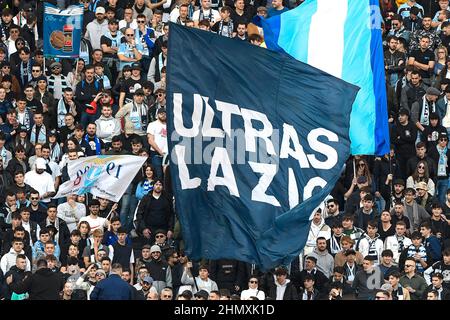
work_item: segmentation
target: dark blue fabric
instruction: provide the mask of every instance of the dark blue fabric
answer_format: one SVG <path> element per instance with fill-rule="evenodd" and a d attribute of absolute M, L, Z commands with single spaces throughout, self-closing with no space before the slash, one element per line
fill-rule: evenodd
<path fill-rule="evenodd" d="M 121 279 L 119 275 L 115 274 L 111 274 L 110 276 L 102 280 L 96 285 L 91 294 L 90 297 L 91 300 L 133 300 L 133 293 L 131 287 L 128 283 Z"/>
<path fill-rule="evenodd" d="M 199 30 L 171 24 L 171 34 L 169 41 L 167 96 L 167 121 L 170 163 L 177 213 L 180 219 L 187 254 L 193 259 L 205 258 L 212 259 L 228 258 L 255 263 L 265 270 L 280 264 L 289 263 L 303 248 L 308 235 L 311 214 L 330 192 L 334 186 L 350 153 L 349 120 L 351 110 L 358 88 L 323 72 L 300 62 L 285 54 L 275 52 Z M 271 136 L 276 154 L 272 159 L 277 163 L 276 173 L 264 194 L 277 198 L 279 206 L 252 200 L 253 189 L 259 184 L 262 174 L 253 171 L 248 161 L 269 163 L 261 157 L 255 157 L 255 153 L 267 155 L 267 144 L 260 138 L 255 152 L 246 151 L 245 138 L 241 137 L 241 146 L 234 144 L 234 150 L 227 152 L 240 196 L 230 195 L 229 187 L 218 185 L 211 191 L 207 190 L 211 167 L 207 162 L 194 162 L 194 158 L 205 153 L 216 152 L 210 144 L 220 142 L 215 138 L 202 142 L 202 124 L 195 139 L 194 149 L 186 152 L 185 159 L 190 178 L 201 178 L 200 186 L 189 189 L 181 187 L 179 160 L 174 153 L 175 148 L 189 143 L 173 137 L 177 127 L 174 121 L 174 97 L 182 95 L 182 120 L 185 128 L 191 128 L 194 100 L 194 93 L 206 97 L 214 113 L 212 128 L 225 128 L 222 122 L 222 112 L 217 109 L 216 100 L 238 105 L 240 111 L 246 109 L 266 115 L 274 130 L 280 130 L 280 136 Z M 335 164 L 328 169 L 300 168 L 299 161 L 291 157 L 279 159 L 281 140 L 284 132 L 283 125 L 292 125 L 297 132 L 299 142 L 306 154 L 314 155 L 321 162 L 326 161 L 331 154 L 322 149 L 314 151 L 308 140 L 308 133 L 318 128 L 324 128 L 337 135 L 338 141 L 334 142 L 322 135 L 318 140 L 334 149 L 337 156 Z M 288 186 L 289 169 L 293 170 L 298 189 L 299 205 L 290 210 Z M 323 178 L 325 186 L 313 188 L 312 197 L 303 202 L 304 188 L 310 180 Z M 231 129 L 244 129 L 243 116 L 232 114 L 231 119 Z M 244 153 L 244 161 L 240 164 L 235 163 L 238 151 Z M 251 121 L 256 130 L 262 130 L 262 122 Z M 201 111 L 203 124 L 205 111 Z M 220 169 L 217 176 L 224 177 Z M 215 50 L 204 50 L 214 46 Z"/>

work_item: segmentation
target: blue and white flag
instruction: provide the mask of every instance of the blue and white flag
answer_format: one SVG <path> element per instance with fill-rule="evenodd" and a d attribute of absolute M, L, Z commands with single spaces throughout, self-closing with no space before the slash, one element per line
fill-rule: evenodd
<path fill-rule="evenodd" d="M 118 202 L 146 160 L 146 157 L 130 155 L 101 155 L 79 158 L 68 163 L 68 173 L 70 180 L 60 185 L 57 195 L 53 198 L 58 198 L 65 197 L 72 194 L 83 194 L 90 193 L 95 196 L 105 198 L 114 202 Z"/>
<path fill-rule="evenodd" d="M 49 3 L 45 3 L 44 14 L 44 54 L 46 57 L 59 58 L 77 58 L 79 57 L 83 23 L 83 16 L 84 12 L 83 5 L 73 5 L 63 10 Z"/>
<path fill-rule="evenodd" d="M 303 248 L 308 235 L 311 214 L 333 188 L 350 153 L 349 126 L 350 113 L 358 88 L 315 68 L 302 63 L 283 53 L 279 53 L 204 31 L 171 24 L 170 28 L 167 85 L 168 139 L 171 163 L 170 168 L 177 212 L 180 220 L 187 253 L 193 259 L 206 258 L 211 259 L 228 258 L 255 263 L 264 269 L 291 261 Z"/>
<path fill-rule="evenodd" d="M 381 33 L 381 17 L 378 0 L 306 0 L 303 4 L 296 8 L 269 19 L 261 21 L 264 31 L 264 36 L 266 44 L 269 49 L 286 52 L 297 59 L 340 78 L 361 88 L 352 109 L 350 128 L 351 148 L 352 154 L 383 155 L 389 153 L 390 144 L 389 137 L 383 51 Z"/>

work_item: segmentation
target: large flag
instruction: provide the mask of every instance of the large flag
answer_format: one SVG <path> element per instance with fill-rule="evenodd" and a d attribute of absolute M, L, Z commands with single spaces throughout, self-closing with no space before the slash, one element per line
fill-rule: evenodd
<path fill-rule="evenodd" d="M 168 55 L 168 132 L 171 161 L 170 165 L 175 196 L 176 209 L 180 219 L 187 253 L 193 259 L 206 258 L 213 259 L 228 258 L 255 263 L 265 269 L 291 261 L 303 248 L 308 235 L 311 214 L 334 186 L 350 153 L 349 128 L 349 116 L 358 88 L 317 69 L 297 61 L 288 55 L 253 46 L 248 43 L 199 30 L 171 24 Z"/>
<path fill-rule="evenodd" d="M 47 57 L 70 58 L 78 58 L 79 56 L 83 22 L 83 16 L 84 12 L 83 5 L 73 5 L 63 10 L 58 9 L 57 7 L 49 3 L 44 3 L 44 55 Z"/>
<path fill-rule="evenodd" d="M 68 174 L 71 179 L 60 186 L 57 195 L 53 198 L 59 198 L 67 196 L 71 194 L 81 194 L 90 193 L 96 196 L 108 199 L 114 202 L 118 202 L 135 176 L 146 160 L 146 157 L 142 157 L 131 155 L 100 155 L 81 158 L 73 161 L 70 161 L 68 165 Z"/>
<path fill-rule="evenodd" d="M 381 33 L 381 17 L 378 0 L 306 0 L 303 4 L 296 8 L 269 19 L 262 21 L 266 44 L 269 49 L 286 52 L 297 59 L 340 78 L 361 88 L 352 109 L 350 128 L 351 148 L 352 154 L 368 154 L 383 155 L 389 152 L 390 145 L 389 138 L 383 52 Z"/>

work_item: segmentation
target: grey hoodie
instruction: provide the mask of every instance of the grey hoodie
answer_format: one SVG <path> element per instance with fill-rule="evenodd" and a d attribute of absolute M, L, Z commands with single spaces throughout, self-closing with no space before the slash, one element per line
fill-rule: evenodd
<path fill-rule="evenodd" d="M 334 259 L 330 253 L 329 255 L 328 249 L 321 253 L 317 248 L 308 256 L 314 256 L 317 260 L 317 266 L 316 264 L 317 269 L 321 271 L 328 278 L 333 274 L 334 264 Z"/>
<path fill-rule="evenodd" d="M 107 118 L 102 115 L 95 122 L 97 129 L 96 133 L 98 137 L 104 141 L 106 143 L 111 142 L 113 136 L 120 135 L 121 131 L 121 124 L 119 120 L 113 117 Z"/>

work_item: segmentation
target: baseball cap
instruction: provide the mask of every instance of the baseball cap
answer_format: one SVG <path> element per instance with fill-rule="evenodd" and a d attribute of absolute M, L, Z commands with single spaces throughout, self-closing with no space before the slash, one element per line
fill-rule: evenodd
<path fill-rule="evenodd" d="M 143 279 L 143 282 L 148 282 L 146 283 L 152 284 L 154 280 L 153 279 L 153 278 L 149 276 L 145 276 Z"/>
<path fill-rule="evenodd" d="M 426 94 L 431 95 L 439 96 L 440 95 L 440 91 L 437 89 L 433 87 L 429 87 L 428 89 L 427 87 Z"/>
<path fill-rule="evenodd" d="M 140 88 L 136 90 L 134 94 L 135 95 L 137 95 L 144 96 L 145 94 L 142 88 Z"/>
<path fill-rule="evenodd" d="M 105 14 L 106 12 L 104 7 L 99 6 L 99 7 L 96 8 L 95 13 L 96 14 Z"/>
<path fill-rule="evenodd" d="M 62 64 L 59 62 L 53 62 L 52 64 L 51 62 L 50 68 L 53 68 L 57 66 L 62 67 Z"/>
<path fill-rule="evenodd" d="M 447 132 L 440 132 L 438 136 L 438 140 L 443 139 L 441 138 L 446 138 L 448 141 L 448 136 Z"/>
<path fill-rule="evenodd" d="M 166 109 L 163 107 L 162 107 L 158 109 L 157 114 L 164 113 L 166 113 Z"/>
<path fill-rule="evenodd" d="M 141 68 L 140 63 L 136 62 L 135 62 L 131 64 L 131 69 L 134 70 L 141 70 Z"/>
<path fill-rule="evenodd" d="M 405 181 L 402 179 L 396 179 L 395 181 L 394 179 L 393 185 L 400 185 L 405 186 Z"/>
<path fill-rule="evenodd" d="M 42 158 L 37 158 L 35 162 L 36 169 L 44 169 L 45 171 L 46 167 L 46 161 Z"/>
<path fill-rule="evenodd" d="M 102 269 L 98 269 L 95 274 L 98 275 L 96 274 L 101 274 L 105 276 L 106 278 L 106 272 Z"/>
<path fill-rule="evenodd" d="M 420 182 L 416 183 L 415 187 L 416 191 L 418 189 L 420 189 L 428 191 L 428 187 L 427 183 L 426 183 L 422 181 L 423 182 Z"/>

